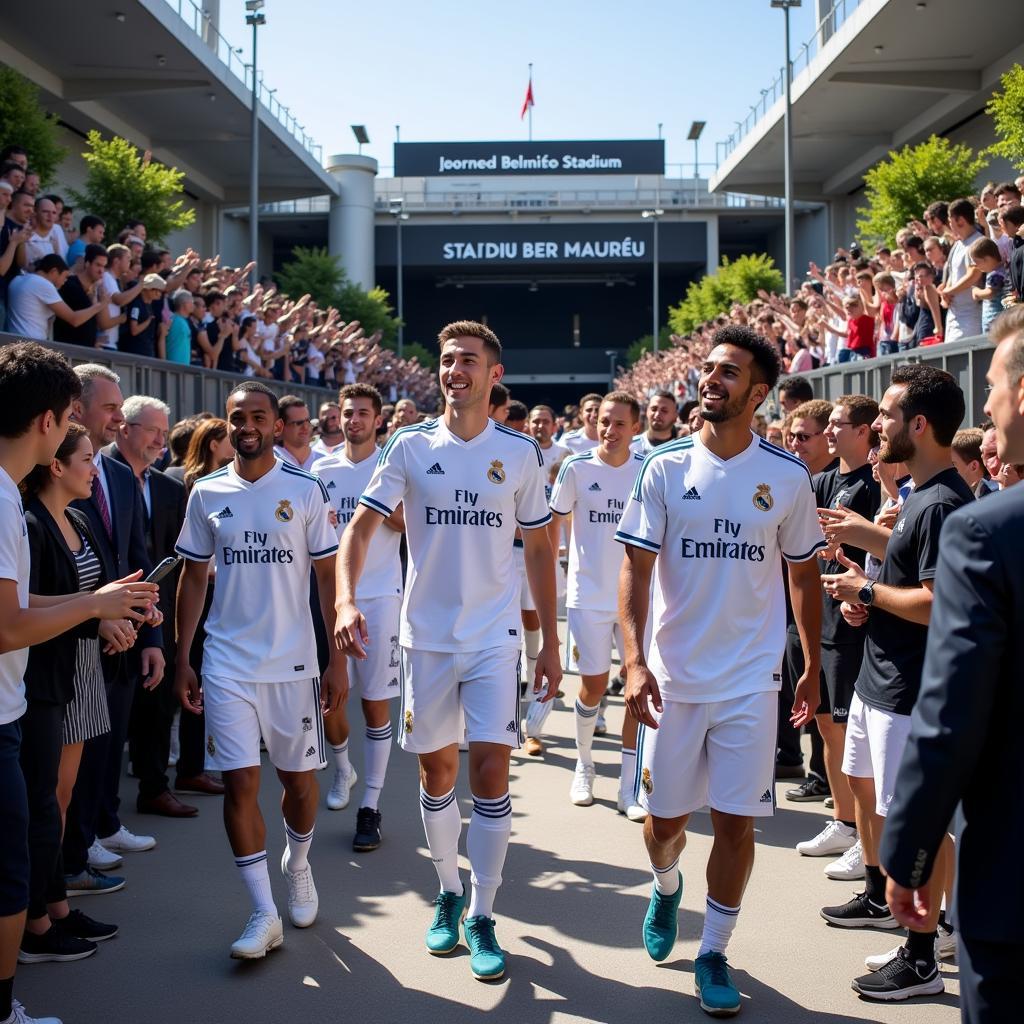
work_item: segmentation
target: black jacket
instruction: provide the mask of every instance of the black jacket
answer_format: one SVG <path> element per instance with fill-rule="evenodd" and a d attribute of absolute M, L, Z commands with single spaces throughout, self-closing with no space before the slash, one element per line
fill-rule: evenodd
<path fill-rule="evenodd" d="M 956 510 L 944 524 L 921 689 L 881 842 L 881 863 L 899 885 L 916 888 L 930 877 L 936 852 L 958 805 L 962 800 L 963 822 L 957 845 L 957 924 L 966 939 L 1020 943 L 1019 909 L 1024 906 L 1024 873 L 1020 871 L 1019 853 L 1024 841 L 1024 817 L 1021 813 L 1021 759 L 1020 724 L 1024 717 L 1024 690 L 1018 643 L 1024 632 L 1024 486 L 1018 485 Z"/>
<path fill-rule="evenodd" d="M 30 593 L 47 596 L 78 593 L 79 587 L 76 563 L 57 522 L 38 498 L 32 498 L 26 504 L 26 519 L 31 556 Z M 48 641 L 31 647 L 25 674 L 26 695 L 28 699 L 50 703 L 69 703 L 74 697 L 74 675 L 76 650 L 79 638 L 97 637 L 98 620 L 92 619 L 82 623 L 77 627 Z M 80 511 L 69 508 L 66 512 L 67 517 L 98 554 L 98 547 L 87 519 Z M 101 561 L 101 574 L 98 587 L 108 582 Z"/>

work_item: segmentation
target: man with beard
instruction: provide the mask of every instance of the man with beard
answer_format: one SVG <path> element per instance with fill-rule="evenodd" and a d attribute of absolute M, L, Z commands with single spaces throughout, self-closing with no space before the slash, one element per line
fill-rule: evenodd
<path fill-rule="evenodd" d="M 265 825 L 258 805 L 262 738 L 284 788 L 282 806 L 287 845 L 280 865 L 288 886 L 288 912 L 294 927 L 308 927 L 317 919 L 318 899 L 308 859 L 319 797 L 315 771 L 325 766 L 322 715 L 335 711 L 348 692 L 344 659 L 333 654 L 321 680 L 318 675 L 316 646 L 308 599 L 312 567 L 329 636 L 334 630 L 334 568 L 337 537 L 331 524 L 329 496 L 320 480 L 275 457 L 272 440 L 282 427 L 276 395 L 262 383 L 247 381 L 235 388 L 226 401 L 229 437 L 236 454 L 233 462 L 196 482 L 189 496 L 185 521 L 175 550 L 186 559 L 177 597 L 178 650 L 190 650 L 205 600 L 211 558 L 217 571 L 208 619 L 202 669 L 202 692 L 187 657 L 177 662 L 176 690 L 186 714 L 206 710 L 207 769 L 222 771 L 225 788 L 224 819 L 233 854 L 254 906 L 242 935 L 230 948 L 233 959 L 258 959 L 283 943 L 282 924 L 272 895 L 267 862 Z"/>
<path fill-rule="evenodd" d="M 603 400 L 601 396 L 594 393 L 589 393 L 580 400 L 579 408 L 582 424 L 580 428 L 568 431 L 561 436 L 560 443 L 574 454 L 589 451 L 597 447 L 600 442 L 598 423 L 599 410 Z"/>
<path fill-rule="evenodd" d="M 812 719 L 819 702 L 821 603 L 817 552 L 825 546 L 809 472 L 801 460 L 763 441 L 749 430 L 754 413 L 775 386 L 781 369 L 775 347 L 749 328 L 731 324 L 715 332 L 712 349 L 703 362 L 698 390 L 703 425 L 698 433 L 661 446 L 646 458 L 615 536 L 627 549 L 620 576 L 620 614 L 626 650 L 626 707 L 641 722 L 637 758 L 639 799 L 649 814 L 643 830 L 655 882 L 642 934 L 651 959 L 665 961 L 676 942 L 682 879 L 678 866 L 690 814 L 709 804 L 715 841 L 707 866 L 708 891 L 703 934 L 694 967 L 696 990 L 702 1010 L 719 1017 L 737 1013 L 742 1004 L 725 956 L 754 860 L 754 819 L 774 814 L 775 721 L 786 627 L 781 560 L 788 561 L 793 609 L 802 642 L 805 670 L 796 683 L 791 721 L 798 727 Z M 652 574 L 655 570 L 653 640 L 645 657 L 644 640 Z"/>
<path fill-rule="evenodd" d="M 932 366 L 908 365 L 895 368 L 872 428 L 881 438 L 879 458 L 884 463 L 905 463 L 916 485 L 903 505 L 888 542 L 877 583 L 839 548 L 834 556 L 847 572 L 822 576 L 825 593 L 842 604 L 842 614 L 852 626 L 866 624 L 865 652 L 849 711 L 842 768 L 853 792 L 866 881 L 865 890 L 843 905 L 822 908 L 821 917 L 837 927 L 899 928 L 886 902 L 884 880 L 879 863 L 879 843 L 920 688 L 943 522 L 956 510 L 974 497 L 951 463 L 951 443 L 965 412 L 964 396 L 952 375 Z M 867 960 L 869 973 L 853 980 L 853 989 L 865 997 L 886 1001 L 942 992 L 945 985 L 935 963 L 941 898 L 951 872 L 951 842 L 945 842 L 937 855 L 929 887 L 930 913 L 911 927 L 906 945 Z"/>
<path fill-rule="evenodd" d="M 630 450 L 645 455 L 658 446 L 675 439 L 678 410 L 675 399 L 670 391 L 660 390 L 651 395 L 646 411 L 647 430 L 633 438 Z"/>
<path fill-rule="evenodd" d="M 330 455 L 344 444 L 344 436 L 341 428 L 340 417 L 340 408 L 337 402 L 328 401 L 321 404 L 318 414 L 318 426 L 319 436 L 311 446 L 312 450 L 320 456 Z"/>
<path fill-rule="evenodd" d="M 392 742 L 390 701 L 400 696 L 399 623 L 403 584 L 399 549 L 404 523 L 400 509 L 384 522 L 388 528 L 377 532 L 372 539 L 357 596 L 372 635 L 380 640 L 370 647 L 366 660 L 350 659 L 348 665 L 351 685 L 359 688 L 366 726 L 364 752 L 364 794 L 359 804 L 353 848 L 357 853 L 375 850 L 381 843 L 379 799 L 383 788 Z M 377 464 L 376 435 L 382 423 L 382 398 L 375 387 L 357 383 L 344 386 L 339 395 L 344 446 L 313 464 L 312 472 L 323 482 L 331 498 L 339 538 L 351 520 Z M 332 751 L 336 775 L 326 799 L 329 810 L 341 810 L 349 805 L 351 787 L 358 777 L 348 758 L 349 725 L 345 704 L 325 720 L 325 734 Z"/>

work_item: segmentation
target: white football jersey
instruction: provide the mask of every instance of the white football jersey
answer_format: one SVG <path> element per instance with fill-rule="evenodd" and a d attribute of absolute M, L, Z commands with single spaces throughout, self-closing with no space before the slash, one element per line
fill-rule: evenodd
<path fill-rule="evenodd" d="M 617 608 L 618 579 L 623 557 L 622 547 L 615 541 L 615 534 L 644 457 L 633 453 L 621 467 L 609 466 L 594 450 L 572 456 L 563 463 L 554 487 L 550 503 L 551 510 L 562 515 L 572 515 L 572 535 L 570 547 L 566 607 L 614 612 Z"/>
<path fill-rule="evenodd" d="M 648 662 L 665 698 L 685 702 L 713 702 L 780 688 L 786 624 L 781 559 L 799 563 L 811 559 L 826 544 L 817 518 L 815 495 L 807 469 L 799 459 L 751 434 L 751 444 L 740 454 L 724 462 L 706 448 L 697 434 L 658 447 L 646 457 L 615 537 L 619 542 L 656 552 L 652 642 Z"/>
<path fill-rule="evenodd" d="M 385 447 L 361 502 L 387 517 L 403 501 L 409 558 L 401 627 L 401 644 L 414 650 L 479 653 L 490 648 L 518 647 L 521 641 L 520 580 L 511 552 L 516 525 L 525 530 L 543 527 L 550 521 L 541 474 L 541 452 L 534 439 L 492 421 L 474 438 L 467 442 L 452 434 L 440 418 L 399 429 Z"/>
<path fill-rule="evenodd" d="M 338 539 L 330 520 L 330 501 L 322 483 L 316 478 L 278 459 L 272 469 L 255 482 L 244 481 L 230 464 L 196 482 L 189 497 L 185 519 L 175 550 L 187 559 L 205 562 L 215 559 L 216 574 L 213 600 L 207 621 L 202 672 L 227 679 L 261 682 L 280 682 L 317 676 L 318 668 L 315 639 L 309 607 L 311 561 L 335 555 Z"/>
<path fill-rule="evenodd" d="M 369 457 L 358 463 L 352 463 L 341 448 L 332 455 L 321 458 L 312 467 L 312 473 L 323 481 L 336 516 L 339 541 L 346 526 L 352 517 L 377 465 L 380 451 L 375 449 Z M 389 596 L 400 596 L 402 592 L 402 580 L 400 554 L 401 535 L 387 526 L 381 526 L 372 537 L 356 593 L 357 600 Z"/>
<path fill-rule="evenodd" d="M 592 440 L 588 438 L 584 430 L 581 428 L 564 433 L 558 442 L 572 453 L 577 454 L 594 449 L 600 444 L 599 439 Z"/>

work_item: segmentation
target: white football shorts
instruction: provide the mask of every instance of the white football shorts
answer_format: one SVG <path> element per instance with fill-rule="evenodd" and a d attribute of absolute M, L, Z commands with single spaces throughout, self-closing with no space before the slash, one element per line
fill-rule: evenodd
<path fill-rule="evenodd" d="M 399 643 L 399 630 L 402 599 L 398 594 L 358 601 L 359 608 L 366 620 L 370 642 L 366 649 L 367 658 L 362 660 L 351 657 L 347 659 L 351 695 L 359 695 L 362 699 L 376 701 L 401 697 L 401 655 Z"/>
<path fill-rule="evenodd" d="M 842 768 L 843 773 L 854 778 L 870 778 L 874 780 L 876 805 L 876 814 L 885 817 L 893 797 L 897 773 L 910 732 L 911 716 L 899 714 L 865 705 L 858 695 L 853 695 L 846 725 L 846 735 Z"/>

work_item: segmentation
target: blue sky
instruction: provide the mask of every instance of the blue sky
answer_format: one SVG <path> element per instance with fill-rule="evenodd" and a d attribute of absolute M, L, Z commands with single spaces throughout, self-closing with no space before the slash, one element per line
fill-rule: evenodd
<path fill-rule="evenodd" d="M 714 161 L 715 142 L 726 138 L 783 64 L 783 15 L 764 0 L 509 0 L 390 0 L 384 3 L 354 3 L 347 0 L 266 0 L 267 25 L 260 30 L 259 63 L 267 84 L 329 154 L 356 151 L 349 124 L 366 124 L 372 142 L 363 152 L 380 160 L 382 173 L 389 173 L 396 124 L 404 141 L 527 140 L 527 127 L 518 117 L 526 89 L 528 62 L 534 62 L 534 140 L 655 138 L 661 121 L 669 163 L 682 162 L 692 174 L 693 146 L 685 138 L 692 120 L 708 122 L 700 146 L 701 164 Z M 249 57 L 251 32 L 245 25 L 243 0 L 221 0 L 221 33 Z M 793 53 L 813 33 L 815 0 L 792 13 Z"/>

